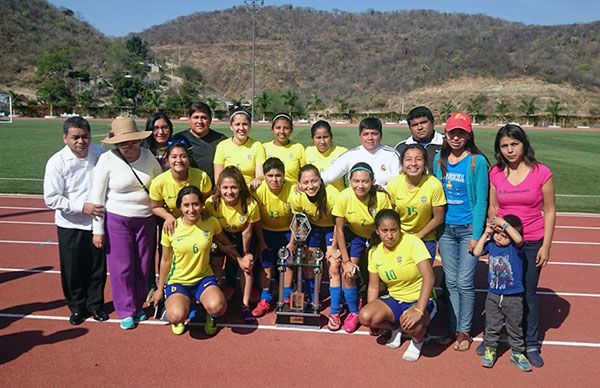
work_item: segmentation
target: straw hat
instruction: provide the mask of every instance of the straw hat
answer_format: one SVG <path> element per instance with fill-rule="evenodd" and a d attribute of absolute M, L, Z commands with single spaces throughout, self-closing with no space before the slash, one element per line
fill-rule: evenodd
<path fill-rule="evenodd" d="M 101 141 L 102 143 L 109 144 L 115 144 L 135 140 L 141 140 L 148 137 L 153 133 L 150 131 L 139 131 L 135 122 L 132 118 L 120 117 L 111 122 L 111 131 L 109 131 L 106 138 Z"/>

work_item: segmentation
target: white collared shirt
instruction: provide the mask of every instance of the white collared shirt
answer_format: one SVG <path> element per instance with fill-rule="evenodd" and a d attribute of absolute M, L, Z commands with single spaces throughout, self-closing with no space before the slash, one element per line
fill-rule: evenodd
<path fill-rule="evenodd" d="M 365 162 L 370 165 L 374 173 L 375 183 L 385 187 L 388 181 L 399 174 L 401 167 L 399 155 L 392 148 L 385 145 L 380 145 L 375 151 L 369 151 L 361 145 L 351 149 L 340 155 L 333 165 L 321 174 L 324 183 L 328 184 L 349 173 L 352 167 L 359 162 Z"/>
<path fill-rule="evenodd" d="M 46 206 L 55 210 L 55 222 L 57 226 L 71 229 L 92 230 L 92 217 L 82 213 L 84 205 L 91 191 L 92 177 L 92 171 L 104 149 L 99 145 L 91 143 L 87 156 L 79 159 L 66 145 L 49 159 L 46 165 L 44 180 L 44 199 Z"/>

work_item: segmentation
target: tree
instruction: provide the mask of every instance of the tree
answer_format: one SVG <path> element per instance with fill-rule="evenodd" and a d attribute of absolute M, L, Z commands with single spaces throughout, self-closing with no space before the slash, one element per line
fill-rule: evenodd
<path fill-rule="evenodd" d="M 451 114 L 455 111 L 455 107 L 453 103 L 449 100 L 445 102 L 444 103 L 440 111 L 441 121 L 445 122 Z"/>
<path fill-rule="evenodd" d="M 273 100 L 273 98 L 267 91 L 263 91 L 262 95 L 257 96 L 255 100 L 255 106 L 257 109 L 262 115 L 262 120 L 265 121 L 265 117 Z"/>
<path fill-rule="evenodd" d="M 199 98 L 199 88 L 196 84 L 189 81 L 184 81 L 179 88 L 179 97 L 183 107 L 188 106 Z"/>
<path fill-rule="evenodd" d="M 547 105 L 546 110 L 549 114 L 553 122 L 553 125 L 556 126 L 560 113 L 560 111 L 564 109 L 560 106 L 560 102 L 552 100 Z"/>
<path fill-rule="evenodd" d="M 142 94 L 141 99 L 145 108 L 154 110 L 154 112 L 158 112 L 160 109 L 163 100 L 163 96 L 160 89 L 144 89 Z"/>
<path fill-rule="evenodd" d="M 297 103 L 299 99 L 299 95 L 294 91 L 291 90 L 287 90 L 282 96 L 283 101 L 288 111 L 288 114 L 291 116 Z"/>
<path fill-rule="evenodd" d="M 507 121 L 507 115 L 509 110 L 509 106 L 507 101 L 505 100 L 498 100 L 500 101 L 496 101 L 495 112 L 497 115 L 500 122 L 504 122 Z"/>
<path fill-rule="evenodd" d="M 214 113 L 218 105 L 218 101 L 216 98 L 212 97 L 207 97 L 206 99 L 206 103 L 210 108 L 214 115 Z"/>
<path fill-rule="evenodd" d="M 76 98 L 77 104 L 81 107 L 83 111 L 89 114 L 89 108 L 93 106 L 96 102 L 96 97 L 92 90 L 87 89 L 82 91 L 77 94 Z"/>
<path fill-rule="evenodd" d="M 483 113 L 483 99 L 481 96 L 469 98 L 469 102 L 467 108 L 467 112 L 473 119 L 473 123 L 477 123 L 485 119 L 485 115 Z"/>
<path fill-rule="evenodd" d="M 318 112 L 324 109 L 324 104 L 320 97 L 316 94 L 312 94 L 310 99 L 306 105 L 306 109 L 310 112 L 314 112 L 316 117 Z"/>
<path fill-rule="evenodd" d="M 147 42 L 142 40 L 138 35 L 134 35 L 126 41 L 125 46 L 128 51 L 136 56 L 141 60 L 148 59 L 150 51 Z"/>
<path fill-rule="evenodd" d="M 40 57 L 37 64 L 36 76 L 39 81 L 39 85 L 37 91 L 37 95 L 40 100 L 49 106 L 49 114 L 53 116 L 53 108 L 55 105 L 66 106 L 72 105 L 74 101 L 69 83 L 70 79 L 68 76 L 73 67 L 73 58 L 72 49 L 65 45 L 60 45 L 51 48 L 43 52 Z"/>
<path fill-rule="evenodd" d="M 527 121 L 527 125 L 530 125 L 530 118 L 534 115 L 537 110 L 537 107 L 535 103 L 536 98 L 535 97 L 528 100 L 522 100 L 519 109 L 524 115 L 525 116 Z"/>
<path fill-rule="evenodd" d="M 194 82 L 198 83 L 202 83 L 203 77 L 200 71 L 194 67 L 189 65 L 184 64 L 179 67 L 176 72 L 178 76 L 182 77 L 186 81 Z"/>

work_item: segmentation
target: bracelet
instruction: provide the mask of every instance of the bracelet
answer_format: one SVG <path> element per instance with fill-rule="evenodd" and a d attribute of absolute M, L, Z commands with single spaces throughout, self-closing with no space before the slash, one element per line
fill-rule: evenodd
<path fill-rule="evenodd" d="M 424 312 L 418 308 L 417 307 L 413 307 L 413 311 L 414 310 L 418 312 L 422 315 L 424 315 Z"/>
<path fill-rule="evenodd" d="M 506 222 L 502 225 L 502 228 L 505 232 L 511 225 L 507 222 Z"/>

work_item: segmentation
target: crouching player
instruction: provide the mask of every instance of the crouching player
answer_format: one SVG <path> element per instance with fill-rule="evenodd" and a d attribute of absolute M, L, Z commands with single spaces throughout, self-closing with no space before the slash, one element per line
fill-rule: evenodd
<path fill-rule="evenodd" d="M 415 235 L 403 234 L 400 229 L 400 220 L 399 215 L 395 210 L 385 209 L 378 212 L 375 218 L 375 233 L 372 239 L 372 246 L 368 258 L 369 283 L 367 297 L 369 302 L 360 311 L 360 323 L 370 328 L 372 334 L 377 334 L 381 330 L 391 330 L 391 336 L 387 346 L 394 348 L 401 346 L 401 332 L 408 334 L 412 339 L 402 358 L 407 361 L 418 361 L 423 344 L 423 339 L 426 329 L 437 310 L 435 302 L 430 298 L 434 282 L 434 277 L 429 253 L 423 242 Z M 379 298 L 380 278 L 387 286 L 389 294 Z"/>
<path fill-rule="evenodd" d="M 293 215 L 290 204 L 290 199 L 294 192 L 294 188 L 291 182 L 284 180 L 285 174 L 285 168 L 283 163 L 280 159 L 272 157 L 267 159 L 263 165 L 265 179 L 257 189 L 254 196 L 258 203 L 260 211 L 260 223 L 256 230 L 259 246 L 258 250 L 261 256 L 261 265 L 259 270 L 260 284 L 262 290 L 259 303 L 252 312 L 253 316 L 258 317 L 265 315 L 271 309 L 273 297 L 270 288 L 271 281 L 273 277 L 273 268 L 278 259 L 278 252 L 281 247 L 288 246 L 291 238 L 290 231 L 290 225 Z M 285 271 L 284 287 L 292 288 L 293 271 Z"/>
<path fill-rule="evenodd" d="M 210 266 L 210 250 L 214 238 L 220 249 L 233 257 L 238 256 L 237 252 L 223 232 L 218 220 L 204 212 L 204 199 L 202 194 L 196 186 L 186 186 L 179 191 L 176 202 L 177 206 L 183 215 L 177 221 L 173 235 L 166 233 L 163 229 L 161 243 L 164 248 L 160 268 L 158 288 L 153 297 L 156 306 L 165 298 L 166 317 L 171 324 L 173 333 L 180 336 L 185 330 L 184 322 L 188 316 L 192 301 L 201 303 L 207 311 L 207 316 L 204 326 L 205 333 L 212 336 L 216 331 L 216 317 L 224 314 L 227 308 L 227 303 Z"/>

